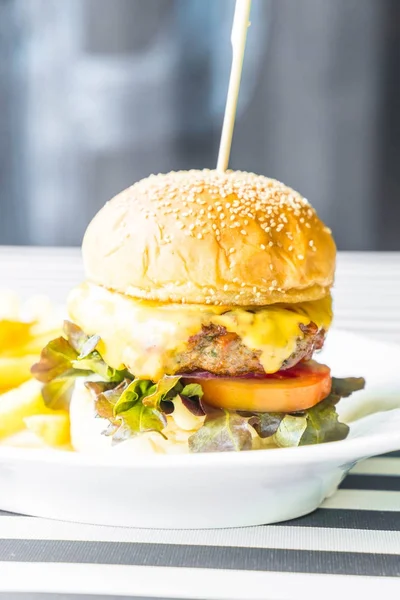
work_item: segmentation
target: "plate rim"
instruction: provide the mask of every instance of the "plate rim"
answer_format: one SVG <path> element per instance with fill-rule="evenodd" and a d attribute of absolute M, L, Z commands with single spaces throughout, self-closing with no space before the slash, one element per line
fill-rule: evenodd
<path fill-rule="evenodd" d="M 39 462 L 50 465 L 84 467 L 107 467 L 136 469 L 185 468 L 192 466 L 210 468 L 232 468 L 248 466 L 259 466 L 268 464 L 272 466 L 284 466 L 296 464 L 323 463 L 327 465 L 342 460 L 348 462 L 352 457 L 356 460 L 360 460 L 379 454 L 400 450 L 400 430 L 384 434 L 373 434 L 327 443 L 286 448 L 277 448 L 261 449 L 256 451 L 232 452 L 216 452 L 192 454 L 187 453 L 177 454 L 163 454 L 145 455 L 132 459 L 130 455 L 113 453 L 95 455 L 55 449 L 18 448 L 4 446 L 0 448 L 0 463 L 7 460 L 26 463 Z M 382 412 L 395 412 L 400 414 L 400 408 Z"/>

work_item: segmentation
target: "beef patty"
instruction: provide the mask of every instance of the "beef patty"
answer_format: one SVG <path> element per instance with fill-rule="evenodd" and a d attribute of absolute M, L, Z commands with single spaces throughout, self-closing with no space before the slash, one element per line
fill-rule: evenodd
<path fill-rule="evenodd" d="M 235 376 L 242 375 L 246 373 L 264 374 L 264 370 L 259 360 L 261 352 L 248 348 L 237 334 L 228 332 L 224 326 L 212 324 L 203 327 L 199 333 L 190 337 L 188 341 L 187 350 L 174 356 L 174 363 L 178 366 L 177 373 L 191 372 L 199 370 L 208 371 L 216 375 Z M 315 350 L 322 348 L 326 331 L 320 329 L 312 322 L 307 325 L 299 325 L 304 337 L 299 337 L 295 350 L 282 364 L 281 369 L 288 369 L 302 360 L 307 360 L 311 358 Z"/>

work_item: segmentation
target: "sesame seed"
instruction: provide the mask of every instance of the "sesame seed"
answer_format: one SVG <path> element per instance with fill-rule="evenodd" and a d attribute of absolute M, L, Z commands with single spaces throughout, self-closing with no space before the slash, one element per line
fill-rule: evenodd
<path fill-rule="evenodd" d="M 271 241 L 268 243 L 269 247 L 273 247 L 273 245 L 274 245 L 272 241 Z"/>
<path fill-rule="evenodd" d="M 293 249 L 293 247 L 291 244 L 288 248 L 288 250 L 290 253 Z"/>
<path fill-rule="evenodd" d="M 314 241 L 312 240 L 309 241 L 309 246 L 312 247 L 314 246 Z"/>
<path fill-rule="evenodd" d="M 235 252 L 235 248 L 230 248 L 229 251 L 230 255 L 231 254 Z"/>
<path fill-rule="evenodd" d="M 226 283 L 223 287 L 224 291 L 228 291 L 229 287 Z"/>
<path fill-rule="evenodd" d="M 138 207 L 145 219 L 156 219 L 161 213 L 167 215 L 173 212 L 180 224 L 187 218 L 186 229 L 177 223 L 177 227 L 191 231 L 190 225 L 196 224 L 196 228 L 205 226 L 218 215 L 222 225 L 223 217 L 238 231 L 245 231 L 252 219 L 268 233 L 275 229 L 278 233 L 283 230 L 283 225 L 289 223 L 288 218 L 295 218 L 307 228 L 311 228 L 310 219 L 315 219 L 315 212 L 304 198 L 278 181 L 250 173 L 234 171 L 219 172 L 205 169 L 174 172 L 164 174 L 152 175 L 138 182 L 129 188 L 130 197 L 137 199 Z M 191 210 L 181 210 L 187 205 Z M 331 233 L 327 227 L 323 233 Z M 179 199 L 176 206 L 173 199 Z M 222 199 L 230 197 L 227 201 Z"/>
<path fill-rule="evenodd" d="M 265 248 L 267 247 L 263 244 L 260 244 L 260 248 L 263 250 L 267 249 Z"/>
<path fill-rule="evenodd" d="M 247 235 L 247 232 L 246 231 L 242 229 L 240 232 L 242 235 Z"/>
<path fill-rule="evenodd" d="M 297 257 L 299 260 L 304 260 L 304 255 L 300 254 L 298 254 Z"/>
<path fill-rule="evenodd" d="M 204 236 L 200 233 L 197 234 L 197 239 L 202 239 L 203 237 Z"/>

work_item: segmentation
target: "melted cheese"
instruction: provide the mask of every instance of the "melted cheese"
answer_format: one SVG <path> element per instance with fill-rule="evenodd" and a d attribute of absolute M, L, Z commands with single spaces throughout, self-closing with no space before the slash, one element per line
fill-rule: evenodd
<path fill-rule="evenodd" d="M 72 291 L 68 301 L 69 317 L 89 335 L 99 334 L 101 338 L 99 350 L 107 364 L 115 368 L 127 367 L 136 377 L 158 380 L 164 373 L 173 374 L 174 356 L 185 350 L 188 339 L 201 331 L 202 325 L 214 324 L 224 326 L 228 331 L 239 335 L 247 347 L 260 353 L 260 362 L 267 373 L 275 373 L 295 349 L 297 340 L 304 336 L 298 325 L 312 321 L 320 328 L 328 329 L 332 319 L 331 300 L 330 296 L 317 301 L 288 305 L 274 305 L 246 310 L 242 308 L 202 305 L 159 304 L 135 299 L 86 282 Z"/>

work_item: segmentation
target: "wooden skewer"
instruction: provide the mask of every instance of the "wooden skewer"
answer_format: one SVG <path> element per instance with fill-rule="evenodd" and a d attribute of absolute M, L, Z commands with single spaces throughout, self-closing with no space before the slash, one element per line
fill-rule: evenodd
<path fill-rule="evenodd" d="M 225 171 L 228 166 L 232 140 L 238 99 L 247 34 L 251 4 L 251 0 L 236 0 L 234 17 L 231 36 L 232 52 L 232 63 L 228 91 L 224 118 L 217 165 L 217 171 Z"/>

